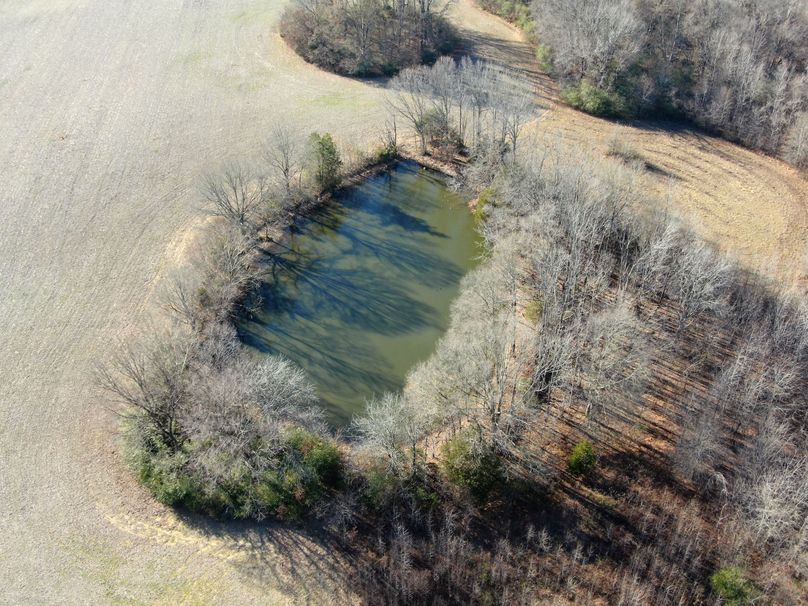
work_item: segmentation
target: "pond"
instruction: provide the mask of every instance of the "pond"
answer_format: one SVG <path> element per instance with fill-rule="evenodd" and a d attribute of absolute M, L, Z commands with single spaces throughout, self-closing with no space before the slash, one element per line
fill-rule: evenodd
<path fill-rule="evenodd" d="M 448 326 L 450 306 L 458 291 L 460 279 L 473 267 L 480 252 L 480 241 L 472 216 L 462 198 L 448 189 L 442 177 L 411 162 L 401 162 L 391 171 L 374 176 L 340 194 L 335 201 L 294 225 L 282 252 L 273 259 L 269 276 L 261 288 L 262 306 L 256 314 L 240 322 L 239 329 L 245 343 L 261 352 L 284 355 L 303 368 L 315 385 L 330 422 L 337 426 L 347 424 L 373 396 L 402 389 L 409 370 L 433 353 L 435 345 Z"/>

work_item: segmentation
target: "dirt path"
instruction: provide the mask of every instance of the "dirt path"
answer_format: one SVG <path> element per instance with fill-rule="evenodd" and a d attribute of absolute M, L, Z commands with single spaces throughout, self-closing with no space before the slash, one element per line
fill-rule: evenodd
<path fill-rule="evenodd" d="M 261 0 L 0 0 L 0 291 L 0 603 L 324 603 L 341 600 L 338 562 L 327 548 L 293 529 L 254 530 L 182 520 L 147 497 L 120 463 L 114 415 L 100 407 L 89 378 L 93 363 L 112 354 L 119 339 L 147 322 L 158 277 L 172 265 L 194 220 L 194 188 L 199 172 L 230 156 L 252 156 L 276 120 L 334 132 L 343 141 L 366 144 L 382 122 L 378 88 L 322 73 L 296 59 L 273 31 L 282 3 Z M 678 176 L 682 195 L 717 235 L 724 219 L 764 216 L 772 238 L 749 250 L 792 249 L 805 232 L 799 197 L 805 199 L 805 184 L 784 166 L 717 141 L 688 134 L 653 133 L 637 127 L 631 134 L 663 169 Z M 527 52 L 514 31 L 461 0 L 454 8 L 476 49 L 510 62 Z M 608 131 L 610 124 L 557 108 L 544 123 L 569 140 L 600 146 L 593 133 Z M 553 99 L 552 83 L 538 79 L 548 103 Z M 725 202 L 709 206 L 710 194 Z"/>
<path fill-rule="evenodd" d="M 616 128 L 620 128 L 620 136 L 641 153 L 651 168 L 640 177 L 642 186 L 671 200 L 673 209 L 690 222 L 697 232 L 753 267 L 772 271 L 785 281 L 808 282 L 808 178 L 783 162 L 680 126 L 637 122 L 622 125 L 592 117 L 559 104 L 556 84 L 537 69 L 532 50 L 515 27 L 485 13 L 470 0 L 458 0 L 453 9 L 454 18 L 465 28 L 471 52 L 485 58 L 518 67 L 535 87 L 546 111 L 536 128 L 537 146 L 567 144 L 605 156 L 608 140 Z"/>

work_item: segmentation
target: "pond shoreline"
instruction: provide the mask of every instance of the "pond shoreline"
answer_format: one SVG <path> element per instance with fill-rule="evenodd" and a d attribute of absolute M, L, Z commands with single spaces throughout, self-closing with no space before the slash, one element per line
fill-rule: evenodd
<path fill-rule="evenodd" d="M 460 176 L 459 168 L 464 163 L 457 161 L 442 161 L 430 156 L 416 154 L 400 149 L 393 158 L 388 160 L 373 160 L 341 178 L 340 185 L 331 192 L 323 193 L 305 200 L 293 206 L 285 216 L 270 227 L 266 226 L 256 229 L 259 240 L 258 250 L 265 255 L 271 257 L 285 247 L 284 243 L 290 234 L 290 228 L 296 221 L 310 216 L 336 200 L 339 195 L 347 190 L 360 184 L 367 179 L 394 169 L 397 164 L 403 161 L 413 162 L 446 178 L 452 179 Z M 476 206 L 476 199 L 469 199 L 467 206 L 472 213 Z M 263 238 L 260 233 L 262 230 L 273 235 Z M 247 298 L 253 293 L 245 292 L 243 298 Z"/>
<path fill-rule="evenodd" d="M 322 400 L 340 427 L 361 410 L 361 403 L 383 393 L 403 388 L 404 379 L 414 365 L 428 358 L 447 325 L 451 304 L 463 275 L 476 264 L 480 236 L 465 198 L 447 185 L 447 172 L 402 155 L 391 161 L 376 163 L 354 173 L 332 194 L 311 199 L 283 216 L 271 237 L 260 243 L 264 254 L 256 260 L 260 275 L 259 282 L 250 291 L 245 309 L 237 309 L 234 319 L 242 343 L 265 353 L 284 355 L 311 373 L 322 392 Z M 367 360 L 353 391 L 346 384 L 361 356 Z M 323 349 L 317 345 L 333 341 L 332 345 Z M 337 223 L 330 223 L 334 216 L 341 217 Z M 288 276 L 306 276 L 300 281 Z"/>

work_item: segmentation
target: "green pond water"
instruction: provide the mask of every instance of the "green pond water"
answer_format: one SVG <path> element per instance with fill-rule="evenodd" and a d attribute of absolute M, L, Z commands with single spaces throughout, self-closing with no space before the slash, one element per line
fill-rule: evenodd
<path fill-rule="evenodd" d="M 244 342 L 262 352 L 284 355 L 302 367 L 316 386 L 330 421 L 339 427 L 364 410 L 367 401 L 375 395 L 401 389 L 411 368 L 431 355 L 437 341 L 448 327 L 450 304 L 457 294 L 460 280 L 475 264 L 481 242 L 464 200 L 448 189 L 442 177 L 405 161 L 389 172 L 374 176 L 342 193 L 337 200 L 294 226 L 286 244 L 289 248 L 273 260 L 269 276 L 261 290 L 262 306 L 258 313 L 240 323 L 239 329 Z"/>

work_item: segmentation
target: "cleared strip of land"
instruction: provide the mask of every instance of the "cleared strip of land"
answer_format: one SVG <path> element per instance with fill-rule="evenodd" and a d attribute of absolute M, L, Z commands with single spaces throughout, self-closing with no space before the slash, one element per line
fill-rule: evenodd
<path fill-rule="evenodd" d="M 100 405 L 90 377 L 93 362 L 111 356 L 118 340 L 148 323 L 156 284 L 182 251 L 194 222 L 195 186 L 199 172 L 227 158 L 253 156 L 275 121 L 332 132 L 343 142 L 363 147 L 376 140 L 384 121 L 380 87 L 328 75 L 305 64 L 286 48 L 274 28 L 283 3 L 257 0 L 1 0 L 0 5 L 0 323 L 0 565 L 0 603 L 273 603 L 338 600 L 340 566 L 326 546 L 292 529 L 261 530 L 186 521 L 152 502 L 123 466 L 115 437 L 117 419 Z M 806 181 L 783 164 L 709 137 L 629 126 L 631 140 L 662 173 L 648 176 L 650 187 L 672 188 L 674 202 L 691 215 L 704 234 L 750 258 L 797 258 L 806 239 Z M 452 10 L 479 54 L 524 66 L 552 109 L 540 127 L 569 141 L 601 149 L 613 125 L 554 105 L 553 85 L 530 68 L 530 52 L 513 29 L 462 0 Z"/>

